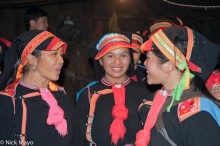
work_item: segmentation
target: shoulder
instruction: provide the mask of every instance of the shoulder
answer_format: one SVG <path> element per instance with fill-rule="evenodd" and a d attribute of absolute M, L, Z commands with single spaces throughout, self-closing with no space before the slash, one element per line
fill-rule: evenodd
<path fill-rule="evenodd" d="M 63 87 L 60 86 L 53 82 L 49 82 L 49 87 L 51 91 L 64 91 L 65 92 Z"/>
<path fill-rule="evenodd" d="M 204 111 L 210 114 L 219 124 L 220 126 L 220 109 L 214 102 L 209 99 L 205 97 L 194 97 L 196 98 L 189 99 L 184 101 L 180 103 L 179 102 L 177 114 L 178 114 L 179 121 L 181 122 L 194 115 L 202 111 Z"/>
<path fill-rule="evenodd" d="M 4 95 L 12 97 L 15 95 L 17 84 L 18 86 L 19 80 L 18 78 L 17 80 L 16 80 L 12 83 L 7 86 L 5 90 L 1 91 L 0 92 L 1 95 Z"/>
<path fill-rule="evenodd" d="M 89 89 L 87 88 L 89 88 L 96 85 L 99 81 L 95 81 L 91 82 L 83 88 L 76 93 L 76 100 L 77 102 L 81 94 L 87 90 Z"/>

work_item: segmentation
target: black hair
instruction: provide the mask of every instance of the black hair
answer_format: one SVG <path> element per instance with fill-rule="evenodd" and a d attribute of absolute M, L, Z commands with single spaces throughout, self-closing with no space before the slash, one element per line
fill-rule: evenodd
<path fill-rule="evenodd" d="M 99 60 L 94 60 L 93 64 L 94 66 L 95 79 L 97 80 L 101 80 L 105 75 L 105 71 L 103 67 L 99 62 Z M 133 75 L 134 75 L 134 66 L 133 53 L 132 49 L 129 49 L 129 52 L 131 60 L 129 66 L 128 70 L 126 71 L 128 72 L 126 72 L 129 77 Z"/>
<path fill-rule="evenodd" d="M 24 20 L 26 30 L 29 30 L 30 26 L 30 21 L 32 20 L 36 20 L 40 17 L 43 17 L 44 16 L 48 18 L 48 15 L 46 11 L 38 7 L 34 6 L 27 8 L 25 13 Z"/>
<path fill-rule="evenodd" d="M 205 82 L 191 70 L 189 71 L 191 72 L 196 76 L 191 80 L 190 84 L 190 88 L 194 91 L 199 91 L 212 100 L 216 102 L 217 100 L 208 90 L 205 85 Z M 175 49 L 177 49 L 177 48 L 182 52 L 184 56 L 186 56 L 187 44 L 187 42 L 177 37 L 175 37 L 174 40 Z M 160 64 L 164 64 L 165 63 L 169 60 L 156 46 L 156 45 L 153 44 L 153 48 L 155 49 L 152 50 L 154 54 L 158 57 L 159 61 Z"/>

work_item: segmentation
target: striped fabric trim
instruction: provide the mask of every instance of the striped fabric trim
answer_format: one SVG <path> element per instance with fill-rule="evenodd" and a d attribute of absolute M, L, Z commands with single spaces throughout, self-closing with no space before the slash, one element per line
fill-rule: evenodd
<path fill-rule="evenodd" d="M 86 137 L 89 142 L 93 144 L 95 144 L 95 142 L 93 142 L 91 134 L 93 120 L 94 118 L 94 114 L 96 106 L 96 103 L 98 99 L 100 96 L 100 95 L 112 93 L 113 92 L 112 89 L 105 89 L 100 91 L 99 91 L 93 94 L 93 95 L 90 102 L 90 109 L 89 113 L 87 126 L 86 133 Z"/>
<path fill-rule="evenodd" d="M 25 65 L 27 61 L 26 60 L 27 55 L 29 54 L 44 41 L 48 38 L 54 36 L 52 33 L 45 31 L 41 33 L 32 39 L 26 46 L 21 56 L 21 64 L 24 65 Z"/>
<path fill-rule="evenodd" d="M 192 29 L 191 29 L 187 27 L 184 27 L 187 29 L 188 39 L 187 51 L 186 58 L 188 60 L 190 60 L 191 56 L 194 43 L 194 40 L 193 35 L 194 37 L 193 33 Z"/>
<path fill-rule="evenodd" d="M 153 24 L 150 28 L 150 32 L 152 32 L 157 29 L 160 28 L 161 28 L 164 27 L 162 28 L 166 27 L 164 28 L 174 26 L 168 22 L 160 22 L 158 23 Z"/>
<path fill-rule="evenodd" d="M 101 58 L 101 57 L 105 55 L 109 52 L 119 48 L 136 48 L 135 46 L 125 42 L 119 41 L 121 42 L 112 42 L 108 43 L 105 47 L 104 45 L 104 49 L 103 47 L 102 50 L 100 50 L 98 54 L 95 56 L 95 60 L 97 60 Z"/>
<path fill-rule="evenodd" d="M 132 34 L 132 44 L 138 46 L 136 47 L 140 47 L 141 44 L 143 44 L 143 38 L 140 36 L 136 34 Z"/>
<path fill-rule="evenodd" d="M 130 43 L 130 41 L 126 36 L 116 33 L 109 33 L 111 34 L 106 34 L 99 42 L 96 46 L 96 49 L 99 51 L 103 49 L 108 43 L 115 42 L 123 42 Z"/>
<path fill-rule="evenodd" d="M 160 30 L 158 31 L 152 36 L 151 37 L 151 38 L 154 43 L 166 57 L 170 60 L 178 67 L 180 67 L 181 64 L 186 62 L 186 58 L 185 57 L 180 51 L 169 39 L 163 32 L 164 31 Z M 186 68 L 181 68 L 181 70 L 183 70 Z"/>

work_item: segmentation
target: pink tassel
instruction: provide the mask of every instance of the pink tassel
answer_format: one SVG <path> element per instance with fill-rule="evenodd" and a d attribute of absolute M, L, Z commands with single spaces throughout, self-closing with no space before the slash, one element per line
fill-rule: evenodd
<path fill-rule="evenodd" d="M 114 119 L 110 127 L 110 134 L 112 137 L 112 144 L 113 142 L 116 146 L 117 144 L 117 143 L 120 138 L 123 139 L 126 132 L 126 128 L 124 124 L 124 120 L 126 120 L 128 116 L 128 110 L 125 106 L 125 89 L 124 85 L 113 85 L 112 88 L 114 95 L 115 104 L 112 110 L 112 115 L 114 118 Z"/>
<path fill-rule="evenodd" d="M 147 146 L 150 140 L 150 132 L 146 130 L 140 130 L 136 135 L 136 139 L 137 139 L 135 143 L 136 146 Z"/>
<path fill-rule="evenodd" d="M 153 127 L 154 126 L 156 122 L 161 109 L 163 106 L 163 105 L 165 102 L 168 95 L 166 91 L 159 90 L 155 95 L 152 106 L 151 107 L 146 120 L 145 123 L 144 129 L 139 131 L 136 135 L 136 140 L 135 145 L 138 146 L 148 146 L 148 144 L 150 140 L 150 132 Z"/>
<path fill-rule="evenodd" d="M 126 127 L 124 125 L 124 120 L 127 119 L 128 113 L 128 109 L 123 106 L 116 105 L 113 107 L 112 114 L 114 118 L 115 118 L 112 123 L 110 127 L 110 133 L 112 136 L 112 142 L 116 145 L 119 139 L 119 138 L 123 139 L 126 132 Z"/>
<path fill-rule="evenodd" d="M 56 130 L 58 131 L 60 135 L 64 136 L 67 135 L 68 131 L 67 133 L 67 123 L 64 117 L 64 112 L 59 106 L 57 103 L 56 99 L 53 96 L 50 91 L 46 88 L 42 88 L 38 89 L 40 90 L 42 98 L 50 107 L 48 114 L 47 123 L 49 125 L 55 125 Z"/>

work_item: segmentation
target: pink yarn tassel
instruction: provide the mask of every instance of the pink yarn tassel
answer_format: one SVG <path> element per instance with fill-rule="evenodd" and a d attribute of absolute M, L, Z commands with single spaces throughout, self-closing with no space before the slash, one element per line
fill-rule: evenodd
<path fill-rule="evenodd" d="M 128 110 L 125 106 L 125 89 L 124 85 L 113 85 L 112 88 L 114 96 L 115 104 L 112 110 L 112 115 L 114 118 L 114 119 L 110 127 L 110 134 L 112 137 L 112 144 L 113 142 L 116 146 L 117 144 L 117 143 L 120 138 L 123 139 L 126 132 L 126 128 L 124 124 L 124 120 L 126 120 L 128 116 Z"/>
<path fill-rule="evenodd" d="M 135 145 L 138 146 L 148 146 L 148 144 L 150 141 L 150 132 L 153 127 L 155 124 L 157 120 L 157 118 L 164 103 L 165 103 L 167 96 L 167 92 L 161 90 L 156 93 L 154 98 L 153 103 L 148 114 L 145 124 L 144 129 L 139 131 L 136 135 L 136 140 Z"/>
<path fill-rule="evenodd" d="M 150 140 L 150 132 L 146 130 L 140 130 L 136 135 L 136 139 L 137 139 L 135 143 L 136 146 L 147 146 Z"/>
<path fill-rule="evenodd" d="M 128 113 L 128 109 L 122 106 L 118 106 L 116 104 L 113 108 L 112 113 L 113 117 L 115 118 L 112 123 L 110 127 L 110 133 L 112 136 L 112 142 L 116 145 L 118 141 L 120 138 L 123 139 L 126 132 L 126 128 L 124 124 L 124 120 L 127 119 Z"/>
<path fill-rule="evenodd" d="M 42 98 L 50 107 L 48 114 L 47 123 L 49 125 L 54 125 L 56 129 L 59 133 L 59 134 L 63 136 L 67 135 L 68 131 L 67 133 L 67 123 L 64 117 L 64 112 L 59 105 L 58 105 L 56 100 L 51 93 L 47 88 L 41 88 L 38 90 L 40 90 Z"/>

